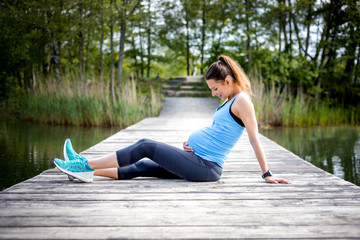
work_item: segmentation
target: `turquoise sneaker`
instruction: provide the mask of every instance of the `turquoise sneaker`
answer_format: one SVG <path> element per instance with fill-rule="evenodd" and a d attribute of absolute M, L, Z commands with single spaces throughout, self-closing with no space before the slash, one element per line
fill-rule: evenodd
<path fill-rule="evenodd" d="M 83 157 L 74 151 L 71 142 L 69 138 L 65 140 L 63 149 L 63 153 L 65 160 L 66 161 L 70 161 L 78 159 L 82 159 Z"/>
<path fill-rule="evenodd" d="M 78 155 L 74 150 L 71 143 L 70 139 L 69 138 L 65 140 L 63 149 L 63 153 L 65 161 L 69 161 L 73 160 L 78 159 Z M 70 181 L 74 181 L 76 179 L 73 176 L 69 175 L 68 176 L 68 177 Z"/>
<path fill-rule="evenodd" d="M 76 159 L 78 160 L 68 161 L 64 161 L 60 159 L 54 158 L 54 163 L 59 170 L 64 173 L 80 180 L 80 181 L 87 182 L 92 182 L 93 180 L 94 170 L 90 168 L 90 167 L 86 158 L 81 159 L 83 160 Z"/>

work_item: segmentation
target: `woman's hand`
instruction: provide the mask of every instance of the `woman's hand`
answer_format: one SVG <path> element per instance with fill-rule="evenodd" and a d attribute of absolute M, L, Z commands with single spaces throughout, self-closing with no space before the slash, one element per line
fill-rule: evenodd
<path fill-rule="evenodd" d="M 188 144 L 186 140 L 183 144 L 183 147 L 184 151 L 192 153 L 194 152 L 192 148 L 188 146 Z"/>
<path fill-rule="evenodd" d="M 285 179 L 280 178 L 276 178 L 273 176 L 267 176 L 269 177 L 265 177 L 265 181 L 268 183 L 278 184 L 279 183 L 291 184 L 291 182 Z"/>

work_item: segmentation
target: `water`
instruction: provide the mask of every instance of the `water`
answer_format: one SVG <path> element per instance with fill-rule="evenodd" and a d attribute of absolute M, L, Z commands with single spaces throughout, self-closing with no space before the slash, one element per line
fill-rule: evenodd
<path fill-rule="evenodd" d="M 62 149 L 64 141 L 68 137 L 72 139 L 75 150 L 79 152 L 83 151 L 120 130 L 120 129 L 53 126 L 29 123 L 8 118 L 0 117 L 0 191 L 15 184 L 37 175 L 43 171 L 55 167 L 51 158 L 58 157 L 62 158 Z M 313 164 L 328 172 L 360 186 L 360 126 L 339 126 L 335 127 L 290 128 L 276 128 L 268 130 L 262 130 L 261 133 Z"/>
<path fill-rule="evenodd" d="M 334 126 L 332 127 L 291 128 L 277 128 L 266 130 L 261 130 L 261 133 L 312 164 L 324 170 L 348 181 L 360 186 L 360 126 Z"/>
<path fill-rule="evenodd" d="M 79 152 L 85 150 L 120 130 L 113 128 L 93 128 L 77 127 L 51 126 L 40 124 L 36 124 L 25 122 L 3 117 L 0 117 L 0 191 L 15 184 L 37 175 L 43 171 L 55 167 L 52 161 L 53 157 L 63 158 L 62 151 L 63 143 L 66 138 L 71 138 L 75 150 Z"/>

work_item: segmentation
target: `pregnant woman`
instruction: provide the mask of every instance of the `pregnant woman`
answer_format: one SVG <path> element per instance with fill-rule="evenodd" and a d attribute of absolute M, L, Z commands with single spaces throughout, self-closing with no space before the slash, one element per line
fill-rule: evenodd
<path fill-rule="evenodd" d="M 143 139 L 130 146 L 100 158 L 92 159 L 87 159 L 75 152 L 69 139 L 65 140 L 64 149 L 65 161 L 55 158 L 54 162 L 58 169 L 71 177 L 84 182 L 92 182 L 93 175 L 109 177 L 116 179 L 131 179 L 137 177 L 182 178 L 187 180 L 203 182 L 220 180 L 223 167 L 229 153 L 246 129 L 251 144 L 262 171 L 262 176 L 268 183 L 291 183 L 288 180 L 274 177 L 268 168 L 264 152 L 258 137 L 258 127 L 254 109 L 251 99 L 251 85 L 248 78 L 240 66 L 230 57 L 222 55 L 209 68 L 205 74 L 205 80 L 213 95 L 226 100 L 215 112 L 212 125 L 193 132 L 183 144 L 183 150 L 160 142 L 147 139 Z"/>

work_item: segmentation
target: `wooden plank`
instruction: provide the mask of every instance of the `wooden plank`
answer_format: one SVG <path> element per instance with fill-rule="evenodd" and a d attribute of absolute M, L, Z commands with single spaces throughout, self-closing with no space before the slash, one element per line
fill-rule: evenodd
<path fill-rule="evenodd" d="M 23 197 L 18 196 L 18 200 L 8 199 L 6 204 L 1 203 L 0 206 L 9 209 L 0 212 L 0 216 L 26 216 L 29 212 L 33 213 L 29 216 L 43 214 L 47 216 L 51 215 L 70 214 L 69 209 L 58 208 L 63 204 L 75 206 L 79 208 L 71 212 L 71 215 L 88 211 L 86 203 L 92 204 L 96 202 L 96 207 L 105 210 L 109 204 L 113 213 L 119 213 L 130 206 L 139 209 L 153 209 L 166 208 L 166 209 L 188 207 L 191 209 L 196 208 L 218 208 L 222 210 L 237 208 L 241 209 L 242 214 L 250 213 L 246 210 L 251 208 L 251 213 L 255 212 L 252 208 L 256 207 L 260 213 L 271 213 L 275 215 L 285 212 L 288 214 L 299 214 L 316 213 L 320 211 L 322 213 L 326 211 L 330 214 L 347 214 L 351 215 L 359 210 L 359 198 L 341 198 L 303 199 L 280 199 L 273 201 L 262 199 L 242 199 L 241 201 L 237 199 L 200 199 L 188 200 L 180 199 L 162 200 L 130 199 L 118 199 L 116 194 L 107 194 L 101 197 L 92 194 L 80 195 L 75 195 L 78 197 L 68 197 L 75 194 L 66 194 L 62 195 L 51 195 L 47 197 L 35 195 L 31 200 L 30 195 Z M 25 205 L 28 207 L 34 207 L 34 209 L 24 209 L 13 211 L 16 207 L 20 207 Z M 48 207 L 50 207 L 57 210 L 49 210 Z M 36 203 L 31 203 L 30 201 L 36 201 Z M 116 211 L 112 208 L 116 206 Z M 38 209 L 40 206 L 45 208 Z M 58 199 L 64 199 L 63 201 Z"/>
<path fill-rule="evenodd" d="M 143 192 L 134 192 L 130 194 L 123 193 L 119 192 L 109 191 L 109 194 L 117 194 L 116 199 L 129 201 L 134 200 L 144 200 L 148 201 L 157 200 L 157 201 L 182 200 L 186 201 L 187 200 L 192 201 L 199 200 L 203 200 L 207 201 L 216 199 L 229 200 L 259 200 L 263 199 L 269 201 L 276 201 L 284 199 L 298 199 L 301 197 L 302 201 L 304 199 L 360 199 L 360 194 L 344 191 L 337 191 L 342 197 L 334 197 L 335 191 L 325 192 L 316 192 L 309 194 L 305 196 L 305 192 L 294 192 L 284 193 L 274 192 L 270 197 L 268 192 L 261 193 L 259 192 L 250 193 L 246 192 L 233 192 L 229 191 L 209 193 L 197 192 L 192 193 L 186 192 L 168 192 L 164 193 L 155 191 L 156 192 L 141 193 Z M 67 194 L 76 194 L 77 196 L 81 194 L 98 194 L 97 200 L 101 200 L 105 199 L 102 195 L 107 191 L 101 190 L 90 190 L 79 192 L 76 190 L 70 190 L 61 189 L 59 190 Z M 45 193 L 48 195 L 53 194 L 53 192 L 49 191 Z M 59 195 L 53 195 L 59 197 Z"/>
<path fill-rule="evenodd" d="M 136 211 L 129 211 L 127 210 L 120 215 L 121 217 L 115 218 L 113 214 L 103 215 L 91 215 L 85 214 L 92 217 L 92 222 L 80 215 L 75 216 L 70 215 L 46 216 L 46 222 L 43 223 L 44 216 L 36 216 L 0 217 L 0 227 L 52 227 L 66 226 L 70 222 L 73 227 L 100 227 L 98 226 L 115 227 L 121 226 L 126 227 L 146 227 L 150 226 L 155 227 L 162 227 L 181 226 L 185 227 L 204 226 L 210 227 L 223 226 L 247 226 L 251 227 L 258 226 L 277 226 L 281 227 L 285 225 L 290 226 L 312 226 L 315 224 L 319 226 L 326 227 L 334 225 L 347 225 L 352 221 L 355 228 L 357 226 L 356 221 L 359 219 L 353 215 L 327 215 L 319 213 L 314 213 L 301 214 L 296 218 L 292 219 L 291 224 L 285 214 L 276 214 L 271 217 L 271 221 L 265 218 L 263 214 L 259 213 L 246 216 L 242 216 L 243 213 L 239 211 L 234 212 L 228 211 L 212 211 L 195 209 L 187 211 L 179 211 L 160 209 L 151 209 L 150 213 L 144 209 Z M 168 218 L 169 214 L 177 217 Z M 138 217 L 141 217 L 141 221 L 139 221 Z"/>
<path fill-rule="evenodd" d="M 124 227 L 120 225 L 116 227 L 112 226 L 108 227 L 104 226 L 96 227 L 81 227 L 63 226 L 47 228 L 45 227 L 26 227 L 0 228 L 0 239 L 7 239 L 15 237 L 19 239 L 49 239 L 50 236 L 55 239 L 130 239 L 185 239 L 243 239 L 277 239 L 281 238 L 286 239 L 296 238 L 309 239 L 315 239 L 320 237 L 324 239 L 348 239 L 352 238 L 357 239 L 360 234 L 360 228 L 350 225 L 342 225 L 332 226 L 331 228 L 314 226 L 229 226 L 206 226 L 206 225 L 190 227 L 186 226 L 180 226 L 160 227 L 156 226 L 140 227 Z"/>

